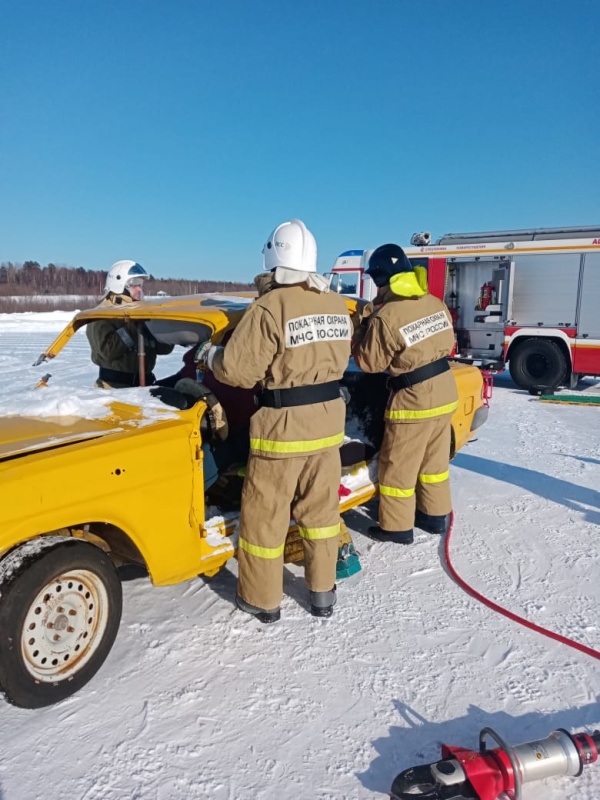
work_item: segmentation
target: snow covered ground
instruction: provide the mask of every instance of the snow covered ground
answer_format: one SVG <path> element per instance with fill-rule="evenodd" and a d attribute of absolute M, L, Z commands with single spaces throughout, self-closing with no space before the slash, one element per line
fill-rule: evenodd
<path fill-rule="evenodd" d="M 154 588 L 145 577 L 125 582 L 123 621 L 115 646 L 100 672 L 79 694 L 53 707 L 36 711 L 20 710 L 0 701 L 0 800 L 46 800 L 63 796 L 80 800 L 279 800 L 362 800 L 385 797 L 396 774 L 411 765 L 437 760 L 441 741 L 476 748 L 479 729 L 490 725 L 512 744 L 544 737 L 559 726 L 573 731 L 600 727 L 600 661 L 521 627 L 474 600 L 453 582 L 443 569 L 441 539 L 419 532 L 412 547 L 371 543 L 363 534 L 374 510 L 367 507 L 346 515 L 364 566 L 360 579 L 340 584 L 337 613 L 327 621 L 309 616 L 301 568 L 286 568 L 282 621 L 266 627 L 234 609 L 235 565 L 210 580 L 197 579 L 174 587 Z M 598 539 L 600 532 L 600 407 L 545 405 L 516 388 L 507 376 L 497 378 L 489 421 L 451 465 L 456 522 L 450 551 L 457 571 L 485 596 L 542 626 L 600 650 Z M 38 377 L 50 371 L 51 384 L 92 385 L 95 375 L 85 336 L 79 333 L 54 363 L 30 367 L 70 316 L 57 313 L 0 315 L 0 414 L 7 414 L 16 397 L 26 407 Z M 600 763 L 575 778 L 554 778 L 524 786 L 524 800 L 594 800 L 600 796 Z M 179 367 L 182 349 L 159 361 L 157 375 L 167 375 Z"/>

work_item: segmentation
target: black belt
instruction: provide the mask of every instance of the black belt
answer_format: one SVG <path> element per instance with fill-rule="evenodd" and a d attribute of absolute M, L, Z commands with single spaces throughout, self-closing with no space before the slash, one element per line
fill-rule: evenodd
<path fill-rule="evenodd" d="M 119 384 L 125 386 L 135 387 L 140 385 L 137 373 L 123 372 L 102 367 L 99 367 L 99 379 L 109 384 Z M 147 374 L 145 379 L 146 385 L 150 385 L 155 381 L 155 377 L 153 373 Z"/>
<path fill-rule="evenodd" d="M 258 407 L 278 408 L 309 405 L 340 398 L 340 388 L 339 381 L 335 381 L 309 386 L 305 386 L 277 389 L 263 389 L 258 398 Z"/>
<path fill-rule="evenodd" d="M 444 357 L 414 370 L 410 372 L 401 374 L 397 376 L 388 378 L 387 385 L 389 389 L 396 391 L 410 387 L 450 370 L 448 360 Z"/>

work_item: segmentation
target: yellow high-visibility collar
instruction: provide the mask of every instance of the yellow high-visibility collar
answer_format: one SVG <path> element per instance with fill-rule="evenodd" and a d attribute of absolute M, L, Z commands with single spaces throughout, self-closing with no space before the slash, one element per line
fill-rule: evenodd
<path fill-rule="evenodd" d="M 415 272 L 404 272 L 396 274 L 390 280 L 390 288 L 393 294 L 402 297 L 419 297 L 424 295 L 428 292 L 421 285 Z"/>

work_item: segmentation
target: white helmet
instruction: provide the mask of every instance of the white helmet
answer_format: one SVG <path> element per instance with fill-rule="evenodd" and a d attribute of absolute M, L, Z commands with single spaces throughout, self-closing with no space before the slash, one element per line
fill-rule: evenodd
<path fill-rule="evenodd" d="M 283 223 L 276 227 L 269 237 L 263 249 L 263 269 L 272 270 L 278 267 L 283 267 L 287 269 L 305 272 L 317 272 L 317 245 L 313 235 L 301 220 L 295 219 Z"/>
<path fill-rule="evenodd" d="M 123 294 L 128 286 L 137 283 L 141 285 L 144 279 L 148 277 L 148 273 L 139 263 L 129 260 L 122 260 L 113 264 L 109 270 L 106 281 L 105 289 L 105 293 Z"/>

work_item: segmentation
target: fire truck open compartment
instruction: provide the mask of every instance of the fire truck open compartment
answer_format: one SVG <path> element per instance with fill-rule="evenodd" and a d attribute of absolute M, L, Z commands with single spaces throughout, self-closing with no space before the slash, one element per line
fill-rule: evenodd
<path fill-rule="evenodd" d="M 454 318 L 459 351 L 464 355 L 476 358 L 497 359 L 501 358 L 504 344 L 504 331 L 510 312 L 510 294 L 509 287 L 514 266 L 513 262 L 504 257 L 486 258 L 464 258 L 448 259 L 444 299 Z"/>
<path fill-rule="evenodd" d="M 501 357 L 504 343 L 505 327 L 532 328 L 544 335 L 552 329 L 567 331 L 581 328 L 584 339 L 600 339 L 600 323 L 597 307 L 600 296 L 600 253 L 571 253 L 545 254 L 519 254 L 512 257 L 448 259 L 444 300 L 454 314 L 459 350 L 466 355 L 477 357 Z"/>

